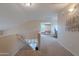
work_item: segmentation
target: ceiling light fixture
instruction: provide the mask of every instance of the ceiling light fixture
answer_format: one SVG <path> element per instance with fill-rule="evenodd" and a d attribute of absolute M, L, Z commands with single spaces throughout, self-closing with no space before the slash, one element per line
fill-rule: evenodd
<path fill-rule="evenodd" d="M 26 3 L 23 5 L 30 7 L 31 5 L 31 3 Z"/>
<path fill-rule="evenodd" d="M 68 9 L 69 12 L 73 12 L 74 10 L 74 8 L 72 8 Z"/>
<path fill-rule="evenodd" d="M 75 4 L 71 5 L 71 6 L 68 10 L 69 12 L 73 12 L 76 8 L 76 4 Z"/>

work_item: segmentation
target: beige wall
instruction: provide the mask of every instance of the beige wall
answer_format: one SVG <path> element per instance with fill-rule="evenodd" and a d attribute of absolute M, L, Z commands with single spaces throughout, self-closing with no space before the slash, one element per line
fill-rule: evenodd
<path fill-rule="evenodd" d="M 77 55 L 79 55 L 79 32 L 71 32 L 65 31 L 65 26 L 66 18 L 67 20 L 70 16 L 68 10 L 68 9 L 70 6 L 69 7 L 64 9 L 65 10 L 61 10 L 63 11 L 59 13 L 58 18 L 58 24 L 59 28 L 58 35 L 58 42 L 62 45 L 64 45 L 62 46 L 69 50 L 72 54 Z M 79 6 L 78 9 L 76 10 L 79 10 Z"/>

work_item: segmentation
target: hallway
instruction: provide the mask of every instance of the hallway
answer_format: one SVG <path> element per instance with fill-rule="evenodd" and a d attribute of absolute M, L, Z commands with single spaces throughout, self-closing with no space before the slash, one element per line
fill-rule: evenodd
<path fill-rule="evenodd" d="M 57 41 L 57 39 L 55 39 L 52 37 L 45 35 L 41 35 L 40 49 L 40 51 L 35 51 L 30 48 L 28 50 L 26 46 L 26 48 L 22 48 L 16 55 L 21 56 L 74 56 L 72 54 L 60 45 Z"/>
<path fill-rule="evenodd" d="M 72 54 L 63 47 L 56 41 L 59 40 L 52 37 L 44 35 L 42 35 L 41 40 L 41 51 L 42 51 L 44 55 L 53 56 L 72 56 Z"/>

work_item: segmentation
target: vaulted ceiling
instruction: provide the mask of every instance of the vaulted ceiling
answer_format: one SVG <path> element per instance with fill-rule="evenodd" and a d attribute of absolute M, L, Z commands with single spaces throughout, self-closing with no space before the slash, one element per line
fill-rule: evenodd
<path fill-rule="evenodd" d="M 63 4 L 65 3 L 60 4 L 56 3 L 38 3 L 34 4 L 30 7 L 24 6 L 23 3 L 0 3 L 0 30 L 5 30 L 9 28 L 13 27 L 22 23 L 28 20 L 40 20 L 40 17 L 41 19 L 44 15 L 44 17 L 51 16 L 52 16 L 52 17 L 65 7 L 69 4 Z"/>

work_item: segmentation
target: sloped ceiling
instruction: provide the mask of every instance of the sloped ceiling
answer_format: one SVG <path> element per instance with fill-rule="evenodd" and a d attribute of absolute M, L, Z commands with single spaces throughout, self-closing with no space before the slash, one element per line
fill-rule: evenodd
<path fill-rule="evenodd" d="M 58 12 L 62 9 L 68 5 L 69 4 L 64 4 L 50 3 L 38 3 L 34 4 L 30 7 L 24 6 L 23 4 L 19 3 L 15 4 L 17 3 L 8 3 L 10 4 L 6 3 L 0 3 L 0 30 L 4 30 L 8 29 L 12 27 L 14 27 L 28 20 L 39 20 L 43 18 L 41 17 L 46 17 L 51 15 L 53 17 L 56 13 L 57 15 L 57 11 Z"/>

